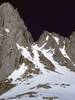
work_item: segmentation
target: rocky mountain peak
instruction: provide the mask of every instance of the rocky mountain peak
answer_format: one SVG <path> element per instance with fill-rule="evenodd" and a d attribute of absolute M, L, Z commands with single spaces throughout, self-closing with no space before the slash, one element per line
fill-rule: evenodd
<path fill-rule="evenodd" d="M 8 3 L 3 3 L 0 7 L 0 76 L 3 76 L 1 77 L 0 78 L 0 82 L 3 79 L 13 71 L 15 67 L 19 66 L 19 63 L 21 55 L 18 50 L 16 44 L 17 43 L 22 46 L 23 45 L 24 47 L 29 46 L 33 43 L 33 41 L 32 37 L 30 33 L 27 29 L 27 28 L 24 24 L 23 20 L 21 19 L 17 10 L 12 6 Z"/>
<path fill-rule="evenodd" d="M 28 31 L 26 26 L 25 26 L 23 21 L 20 17 L 18 11 L 14 8 L 8 3 L 5 3 L 0 6 L 0 22 L 1 20 L 0 27 L 0 100 L 42 100 L 46 99 L 53 100 L 62 100 L 62 99 L 66 100 L 70 100 L 75 99 L 75 92 L 73 91 L 75 88 L 75 42 L 75 38 L 74 40 L 75 33 L 72 33 L 72 34 L 69 39 L 59 35 L 54 32 L 51 33 L 47 31 L 44 31 L 37 42 L 34 42 L 29 31 Z"/>

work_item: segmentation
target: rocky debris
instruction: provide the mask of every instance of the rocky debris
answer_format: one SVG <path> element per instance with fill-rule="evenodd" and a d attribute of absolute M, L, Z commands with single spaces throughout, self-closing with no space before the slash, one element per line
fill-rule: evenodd
<path fill-rule="evenodd" d="M 40 69 L 38 68 L 33 68 L 33 66 L 28 66 L 28 68 L 24 74 L 22 76 L 23 79 L 27 78 L 25 79 L 30 78 L 32 78 L 34 74 L 37 75 L 41 74 L 40 73 Z"/>
<path fill-rule="evenodd" d="M 21 19 L 17 10 L 18 9 L 13 8 L 9 3 L 3 3 L 0 7 L 0 81 L 4 80 L 6 76 L 7 76 L 11 73 L 13 72 L 14 68 L 18 67 L 19 65 L 19 61 L 21 57 L 21 55 L 18 50 L 16 44 L 17 43 L 22 46 L 23 45 L 24 47 L 29 46 L 33 43 L 33 40 L 30 33 L 28 32 L 27 28 L 24 24 L 23 20 Z"/>
<path fill-rule="evenodd" d="M 40 88 L 48 89 L 52 87 L 51 86 L 50 87 L 48 83 L 45 84 L 40 84 L 36 87 L 39 89 Z"/>
<path fill-rule="evenodd" d="M 0 96 L 3 92 L 4 93 L 9 90 L 15 86 L 14 84 L 11 84 L 11 80 L 5 80 L 5 81 L 0 83 Z"/>
<path fill-rule="evenodd" d="M 40 53 L 40 57 L 38 58 L 40 58 L 40 62 L 44 64 L 45 65 L 45 69 L 52 71 L 56 72 L 55 71 L 55 66 L 51 63 L 52 62 L 48 60 L 44 55 L 39 52 Z"/>
<path fill-rule="evenodd" d="M 49 100 L 60 99 L 58 97 L 43 97 L 44 100 Z"/>
<path fill-rule="evenodd" d="M 8 98 L 11 100 L 11 99 L 15 99 L 18 98 L 16 99 L 23 97 L 23 96 L 27 96 L 31 98 L 34 97 L 36 97 L 37 93 L 38 92 L 31 91 L 23 94 L 20 94 L 15 97 Z"/>
<path fill-rule="evenodd" d="M 65 84 L 64 83 L 60 84 L 61 87 L 65 88 L 71 85 L 69 84 Z"/>
<path fill-rule="evenodd" d="M 27 66 L 27 68 L 25 72 L 22 76 L 22 80 L 23 79 L 27 78 L 26 79 L 28 78 L 32 78 L 34 74 L 37 75 L 39 75 L 41 73 L 39 68 L 35 68 L 35 65 L 31 62 L 29 60 L 25 59 L 24 62 Z"/>

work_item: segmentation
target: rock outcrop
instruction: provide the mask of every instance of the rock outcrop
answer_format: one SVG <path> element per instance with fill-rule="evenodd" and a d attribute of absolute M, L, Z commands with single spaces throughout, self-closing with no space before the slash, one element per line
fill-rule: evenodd
<path fill-rule="evenodd" d="M 21 58 L 21 55 L 18 50 L 16 44 L 18 43 L 20 45 L 25 47 L 28 46 L 33 43 L 33 40 L 30 33 L 28 32 L 27 28 L 24 24 L 23 20 L 21 19 L 17 10 L 18 9 L 14 9 L 9 3 L 5 3 L 1 5 L 0 8 L 0 81 L 4 80 L 6 76 L 8 76 L 15 68 L 19 67 L 19 62 Z"/>
<path fill-rule="evenodd" d="M 74 66 L 75 62 L 75 32 L 74 32 L 70 35 L 70 39 L 66 37 L 64 39 L 64 37 L 57 34 L 53 32 L 54 33 L 49 33 L 48 31 L 44 31 L 42 35 L 40 37 L 38 42 L 36 43 L 41 47 L 42 47 L 47 50 L 51 48 L 52 50 L 53 48 L 54 52 L 53 56 L 54 60 L 58 62 L 61 66 L 65 66 L 71 70 L 71 71 L 75 71 L 75 64 Z"/>
<path fill-rule="evenodd" d="M 66 40 L 65 38 L 66 44 L 65 43 L 66 46 L 66 50 L 69 56 L 74 63 L 75 63 L 75 32 L 73 32 L 70 36 L 70 40 L 66 38 Z"/>

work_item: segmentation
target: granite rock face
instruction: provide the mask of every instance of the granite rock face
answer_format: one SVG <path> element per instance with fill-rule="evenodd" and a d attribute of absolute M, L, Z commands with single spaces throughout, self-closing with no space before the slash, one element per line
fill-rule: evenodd
<path fill-rule="evenodd" d="M 12 71 L 13 73 L 14 68 L 19 67 L 19 62 L 21 58 L 21 55 L 18 50 L 16 44 L 18 43 L 20 45 L 25 47 L 28 46 L 33 43 L 33 40 L 30 33 L 28 32 L 27 28 L 24 24 L 23 20 L 21 19 L 17 10 L 18 9 L 14 9 L 9 3 L 5 3 L 1 5 L 0 8 L 0 81 L 4 80 L 6 76 L 8 76 Z"/>
<path fill-rule="evenodd" d="M 66 44 L 66 50 L 68 54 L 74 63 L 75 63 L 75 32 L 73 32 L 70 36 L 70 40 L 66 39 L 68 38 L 65 39 L 66 42 L 65 46 Z"/>
<path fill-rule="evenodd" d="M 54 52 L 53 56 L 54 60 L 60 64 L 61 66 L 65 66 L 71 70 L 71 71 L 75 71 L 75 64 L 74 66 L 75 62 L 75 32 L 73 32 L 70 36 L 70 38 L 64 37 L 57 34 L 53 32 L 54 33 L 47 32 L 49 31 L 44 31 L 42 35 L 40 37 L 38 42 L 36 43 L 41 47 L 42 45 L 43 48 L 47 50 L 51 48 L 52 50 L 53 48 Z"/>

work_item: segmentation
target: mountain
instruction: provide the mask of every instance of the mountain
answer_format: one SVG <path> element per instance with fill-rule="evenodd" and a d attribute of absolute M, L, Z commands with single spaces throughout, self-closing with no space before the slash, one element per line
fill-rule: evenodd
<path fill-rule="evenodd" d="M 0 35 L 0 60 L 0 82 L 1 80 L 0 87 L 0 100 L 74 100 L 75 96 L 75 90 L 74 92 L 75 86 L 75 52 L 74 54 L 75 46 L 75 32 L 72 33 L 69 39 L 67 38 L 65 38 L 53 32 L 53 33 L 47 32 L 49 31 L 44 31 L 40 37 L 38 41 L 34 42 L 32 38 L 30 33 L 27 29 L 23 22 L 18 13 L 10 4 L 6 3 L 0 6 L 1 12 L 0 10 L 1 16 L 0 17 L 3 18 L 3 22 L 4 24 L 1 24 L 1 30 L 2 28 Z M 10 12 L 8 13 L 10 16 L 7 15 L 7 12 Z M 10 19 L 10 21 L 7 20 Z M 7 26 L 7 27 L 4 26 L 8 25 Z M 12 46 L 12 50 L 11 48 Z"/>
<path fill-rule="evenodd" d="M 32 39 L 31 35 L 27 29 L 27 28 L 24 24 L 23 20 L 21 19 L 17 10 L 18 9 L 14 9 L 9 3 L 3 3 L 0 7 L 0 74 L 1 78 L 0 76 L 0 81 L 10 74 L 12 72 L 13 72 L 15 67 L 19 66 L 19 62 L 21 58 L 21 56 L 18 50 L 17 51 L 16 43 L 20 43 L 18 44 L 26 46 L 33 43 L 33 39 Z"/>

